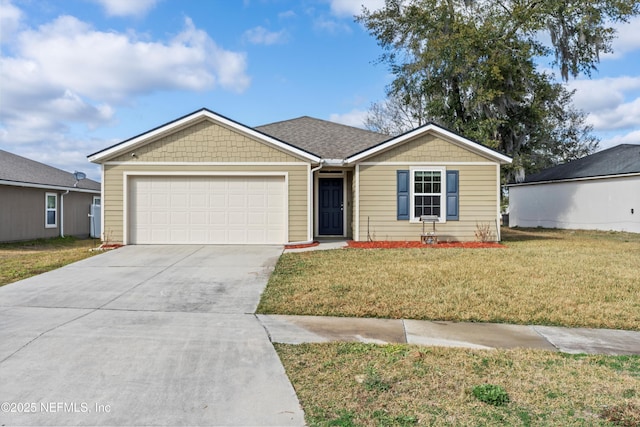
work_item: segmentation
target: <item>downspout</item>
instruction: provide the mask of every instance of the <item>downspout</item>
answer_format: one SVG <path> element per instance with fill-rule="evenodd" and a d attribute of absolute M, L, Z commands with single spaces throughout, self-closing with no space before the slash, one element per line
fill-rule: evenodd
<path fill-rule="evenodd" d="M 64 235 L 64 196 L 68 194 L 69 194 L 70 190 L 66 190 L 66 192 L 61 194 L 60 201 L 60 237 L 62 238 L 66 237 Z"/>
<path fill-rule="evenodd" d="M 325 164 L 325 160 L 323 158 L 320 162 L 319 166 L 310 170 L 310 173 L 312 179 L 313 177 L 313 173 L 323 168 L 324 164 Z"/>

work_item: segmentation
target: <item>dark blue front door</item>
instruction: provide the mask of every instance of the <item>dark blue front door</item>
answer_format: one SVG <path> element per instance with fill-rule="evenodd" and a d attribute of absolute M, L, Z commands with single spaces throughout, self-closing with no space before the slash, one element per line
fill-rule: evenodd
<path fill-rule="evenodd" d="M 343 235 L 343 178 L 321 178 L 319 182 L 319 235 Z"/>

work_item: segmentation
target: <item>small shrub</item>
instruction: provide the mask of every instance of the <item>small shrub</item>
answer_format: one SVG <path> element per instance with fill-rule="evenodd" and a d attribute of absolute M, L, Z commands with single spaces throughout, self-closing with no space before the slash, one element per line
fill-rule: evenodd
<path fill-rule="evenodd" d="M 604 408 L 600 414 L 601 418 L 617 426 L 626 427 L 633 427 L 640 426 L 640 406 L 630 402 Z"/>
<path fill-rule="evenodd" d="M 488 222 L 487 224 L 481 223 L 476 223 L 476 227 L 475 234 L 476 240 L 477 240 L 483 243 L 487 242 L 494 241 L 493 234 L 491 230 L 491 226 Z"/>
<path fill-rule="evenodd" d="M 472 391 L 473 395 L 479 400 L 485 403 L 495 406 L 500 406 L 504 405 L 510 401 L 510 399 L 506 391 L 503 387 L 497 385 L 489 384 L 482 384 L 474 387 Z"/>

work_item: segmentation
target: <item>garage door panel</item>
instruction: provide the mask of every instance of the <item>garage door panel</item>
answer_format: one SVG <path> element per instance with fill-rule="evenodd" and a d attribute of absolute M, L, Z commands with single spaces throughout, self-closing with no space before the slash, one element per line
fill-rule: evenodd
<path fill-rule="evenodd" d="M 285 180 L 283 176 L 235 176 L 231 177 L 217 176 L 133 176 L 130 183 L 129 243 L 155 244 L 203 244 L 284 243 L 286 239 L 286 196 Z"/>

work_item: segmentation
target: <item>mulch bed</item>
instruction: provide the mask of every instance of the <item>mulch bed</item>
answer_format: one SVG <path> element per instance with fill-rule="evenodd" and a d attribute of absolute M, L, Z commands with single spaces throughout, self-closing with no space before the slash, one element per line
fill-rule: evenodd
<path fill-rule="evenodd" d="M 491 242 L 440 242 L 436 244 L 425 244 L 419 241 L 384 241 L 362 242 L 350 241 L 347 242 L 349 248 L 370 249 L 384 249 L 407 248 L 474 248 L 506 248 L 506 246 L 499 243 Z"/>
<path fill-rule="evenodd" d="M 93 250 L 102 251 L 111 250 L 119 248 L 125 246 L 121 244 L 107 244 L 103 243 L 97 248 L 93 249 Z"/>
<path fill-rule="evenodd" d="M 320 245 L 318 241 L 314 241 L 314 242 L 302 244 L 287 244 L 285 245 L 285 249 L 296 249 L 312 247 Z"/>

